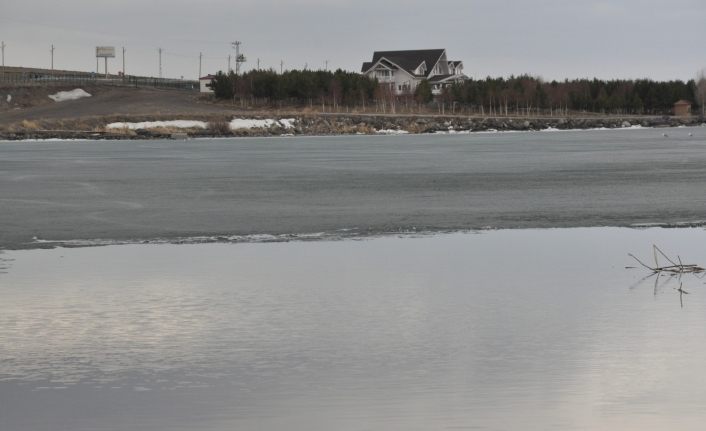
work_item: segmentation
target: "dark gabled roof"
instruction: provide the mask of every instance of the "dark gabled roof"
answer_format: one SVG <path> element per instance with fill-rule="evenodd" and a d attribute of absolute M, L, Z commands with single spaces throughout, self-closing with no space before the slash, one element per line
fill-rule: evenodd
<path fill-rule="evenodd" d="M 382 58 L 379 62 L 380 65 L 392 70 L 397 70 L 400 68 L 397 66 L 384 58 Z M 364 64 L 363 62 L 362 72 L 366 72 L 371 69 L 374 65 L 378 63 L 369 62 L 365 62 Z"/>
<path fill-rule="evenodd" d="M 426 62 L 427 68 L 427 72 L 430 72 L 439 60 L 445 50 L 443 49 L 431 49 L 427 50 L 415 50 L 393 51 L 375 51 L 371 66 L 383 58 L 388 60 L 406 71 L 411 75 L 415 75 L 414 72 L 421 63 Z"/>
<path fill-rule="evenodd" d="M 691 106 L 692 104 L 692 102 L 682 99 L 674 103 L 674 105 L 687 105 Z"/>
<path fill-rule="evenodd" d="M 445 75 L 436 75 L 430 78 L 429 81 L 431 83 L 435 83 L 443 81 L 456 75 L 447 74 Z"/>
<path fill-rule="evenodd" d="M 398 66 L 384 58 L 380 60 L 379 64 L 394 70 L 398 70 L 399 68 Z"/>
<path fill-rule="evenodd" d="M 433 84 L 451 80 L 453 82 L 464 81 L 468 79 L 470 79 L 469 78 L 462 74 L 450 75 L 451 74 L 447 75 L 436 75 L 430 78 L 429 82 Z"/>

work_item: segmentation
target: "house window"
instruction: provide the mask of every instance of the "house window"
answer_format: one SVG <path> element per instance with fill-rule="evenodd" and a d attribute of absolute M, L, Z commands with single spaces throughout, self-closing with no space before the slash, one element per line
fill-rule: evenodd
<path fill-rule="evenodd" d="M 392 74 L 390 70 L 379 70 L 375 72 L 378 78 L 388 79 L 390 78 Z"/>

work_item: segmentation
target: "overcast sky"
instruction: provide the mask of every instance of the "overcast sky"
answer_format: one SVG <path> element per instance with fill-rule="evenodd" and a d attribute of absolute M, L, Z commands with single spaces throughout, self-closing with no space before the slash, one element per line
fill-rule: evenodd
<path fill-rule="evenodd" d="M 450 59 L 464 61 L 466 74 L 475 78 L 527 73 L 550 79 L 584 77 L 617 78 L 691 79 L 699 69 L 706 68 L 706 0 L 621 0 L 611 1 L 581 0 L 501 0 L 491 1 L 457 0 L 426 1 L 414 0 L 199 0 L 0 0 L 0 39 L 6 41 L 5 65 L 50 67 L 50 44 L 55 44 L 55 69 L 96 70 L 95 45 L 113 45 L 119 53 L 109 66 L 109 71 L 121 70 L 120 48 L 126 46 L 126 73 L 153 76 L 158 74 L 158 47 L 164 48 L 163 66 L 164 76 L 194 78 L 198 75 L 198 54 L 203 51 L 203 74 L 226 69 L 231 40 L 242 40 L 242 52 L 248 57 L 244 69 L 255 68 L 259 57 L 262 67 L 279 69 L 281 59 L 286 68 L 323 68 L 327 59 L 329 67 L 359 71 L 362 61 L 369 61 L 374 50 L 446 48 Z"/>

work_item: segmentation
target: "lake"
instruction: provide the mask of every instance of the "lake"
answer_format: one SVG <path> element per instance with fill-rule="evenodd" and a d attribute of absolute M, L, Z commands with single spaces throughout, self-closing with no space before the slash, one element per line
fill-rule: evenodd
<path fill-rule="evenodd" d="M 405 231 L 448 231 L 486 228 L 532 228 L 610 226 L 628 226 L 641 223 L 702 223 L 706 216 L 706 127 L 695 128 L 444 135 L 313 137 L 163 141 L 11 142 L 0 142 L 0 248 L 36 248 L 36 240 L 61 241 L 106 239 L 124 241 L 179 241 L 184 238 L 205 237 L 198 240 L 238 241 L 256 234 L 283 237 L 318 234 L 329 237 L 356 236 Z"/>
<path fill-rule="evenodd" d="M 627 256 L 630 252 L 652 265 L 654 243 L 675 259 L 706 266 L 706 128 L 452 135 L 94 142 L 0 142 L 0 431 L 347 430 L 701 430 L 706 419 L 706 379 L 700 371 L 706 360 L 706 280 L 697 275 L 655 276 Z"/>
<path fill-rule="evenodd" d="M 40 430 L 304 430 L 321 429 L 354 430 L 504 429 L 547 430 L 614 429 L 626 430 L 701 429 L 705 420 L 706 378 L 700 370 L 706 360 L 706 289 L 700 277 L 650 277 L 627 256 L 630 251 L 649 263 L 654 242 L 686 263 L 706 264 L 706 232 L 702 229 L 581 228 L 577 229 L 517 230 L 378 238 L 362 240 L 242 244 L 138 245 L 5 252 L 0 285 L 0 429 L 9 431 Z"/>

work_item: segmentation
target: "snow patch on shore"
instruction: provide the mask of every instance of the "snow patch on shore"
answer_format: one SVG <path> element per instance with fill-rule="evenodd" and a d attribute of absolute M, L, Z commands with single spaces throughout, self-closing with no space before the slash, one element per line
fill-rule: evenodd
<path fill-rule="evenodd" d="M 48 97 L 56 102 L 61 102 L 66 101 L 77 100 L 82 98 L 91 97 L 92 95 L 82 89 L 78 88 L 70 91 L 61 91 L 55 94 L 49 95 Z"/>
<path fill-rule="evenodd" d="M 630 130 L 645 129 L 646 127 L 639 125 L 635 125 L 616 127 L 611 128 L 607 127 L 594 128 L 578 129 L 575 128 L 571 129 L 559 129 L 555 127 L 548 127 L 544 129 L 538 130 L 541 132 L 571 132 L 594 131 L 607 131 Z"/>
<path fill-rule="evenodd" d="M 124 129 L 126 128 L 132 130 L 162 128 L 182 128 L 186 129 L 191 128 L 207 129 L 207 123 L 202 121 L 182 120 L 172 120 L 170 121 L 133 122 L 122 122 L 110 123 L 105 127 L 109 129 Z"/>
<path fill-rule="evenodd" d="M 441 135 L 446 135 L 465 134 L 469 134 L 473 132 L 470 130 L 460 130 L 450 129 L 447 131 L 435 131 L 434 134 Z"/>
<path fill-rule="evenodd" d="M 290 129 L 294 128 L 294 123 L 297 121 L 293 118 L 288 118 L 290 119 L 282 119 L 278 122 L 282 125 L 282 127 L 286 129 Z"/>
<path fill-rule="evenodd" d="M 6 98 L 7 103 L 11 103 L 12 99 L 12 95 L 10 94 L 8 94 Z"/>
<path fill-rule="evenodd" d="M 405 130 L 387 129 L 382 129 L 380 130 L 376 130 L 377 135 L 378 134 L 385 135 L 400 135 L 409 134 L 409 132 Z"/>
<path fill-rule="evenodd" d="M 277 120 L 271 119 L 241 119 L 235 118 L 230 123 L 230 129 L 233 130 L 245 129 L 264 128 L 269 128 L 274 126 L 278 126 L 287 129 L 293 128 L 296 121 L 294 118 Z"/>

